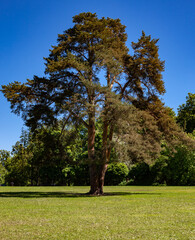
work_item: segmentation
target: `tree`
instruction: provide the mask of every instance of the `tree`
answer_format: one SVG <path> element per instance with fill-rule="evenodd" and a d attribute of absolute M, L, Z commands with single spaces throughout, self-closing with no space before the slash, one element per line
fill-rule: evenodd
<path fill-rule="evenodd" d="M 73 164 L 79 153 L 78 146 L 80 140 L 77 136 L 77 130 L 73 127 L 69 126 L 69 130 L 63 128 L 63 121 L 59 121 L 55 127 L 49 127 L 43 126 L 35 131 L 34 133 L 25 131 L 22 131 L 22 134 L 20 138 L 20 142 L 17 142 L 13 148 L 12 154 L 14 154 L 10 160 L 6 165 L 8 171 L 6 179 L 9 183 L 13 182 L 17 185 L 24 185 L 28 184 L 35 185 L 60 185 L 65 183 L 64 178 L 62 171 L 66 166 L 68 164 Z"/>
<path fill-rule="evenodd" d="M 0 163 L 0 186 L 5 183 L 5 179 L 6 171 L 5 167 Z"/>
<path fill-rule="evenodd" d="M 179 106 L 178 110 L 177 121 L 182 128 L 188 133 L 192 133 L 195 129 L 195 94 L 191 93 L 188 93 L 188 96 L 186 98 L 186 103 Z"/>
<path fill-rule="evenodd" d="M 152 181 L 152 178 L 149 165 L 147 163 L 143 162 L 137 164 L 130 169 L 128 177 L 129 177 L 130 181 L 128 184 L 135 185 L 151 185 Z"/>
<path fill-rule="evenodd" d="M 7 170 L 6 170 L 5 166 L 7 161 L 9 161 L 10 157 L 10 152 L 5 150 L 0 150 L 0 185 L 5 183 L 5 178 Z"/>
<path fill-rule="evenodd" d="M 1 162 L 2 166 L 5 166 L 6 161 L 10 158 L 10 152 L 6 150 L 0 150 L 0 164 Z"/>
<path fill-rule="evenodd" d="M 168 161 L 167 162 L 166 175 L 166 179 L 167 185 L 176 185 L 180 186 L 182 185 L 184 186 L 189 185 L 194 186 L 195 182 L 195 151 L 191 149 L 191 151 L 184 146 L 180 146 L 176 148 L 177 151 L 173 154 L 175 155 L 170 156 Z"/>
<path fill-rule="evenodd" d="M 9 158 L 7 160 L 5 163 L 5 167 L 7 171 L 6 175 L 5 176 L 5 180 L 6 184 L 11 185 L 21 186 L 28 185 L 29 183 L 29 172 L 30 166 L 28 162 L 29 155 L 28 152 L 25 147 L 22 143 L 18 141 L 13 147 L 12 154 L 13 155 Z"/>
<path fill-rule="evenodd" d="M 137 43 L 132 43 L 134 54 L 130 55 L 126 46 L 127 36 L 125 32 L 125 26 L 121 24 L 119 19 L 104 18 L 98 19 L 97 14 L 87 13 L 82 13 L 73 17 L 74 26 L 63 33 L 58 35 L 58 44 L 52 47 L 49 57 L 45 58 L 46 64 L 46 76 L 41 78 L 37 76 L 23 84 L 17 82 L 11 83 L 6 86 L 2 86 L 2 90 L 5 96 L 11 104 L 12 111 L 17 114 L 21 113 L 27 126 L 30 126 L 32 130 L 43 124 L 55 124 L 58 117 L 63 115 L 64 123 L 71 122 L 84 125 L 88 132 L 88 162 L 90 170 L 90 194 L 103 194 L 104 179 L 111 153 L 114 133 L 115 129 L 121 124 L 119 119 L 124 118 L 131 113 L 133 108 L 134 114 L 139 108 L 139 120 L 133 129 L 141 141 L 149 134 L 151 138 L 147 139 L 147 144 L 152 145 L 154 141 L 150 141 L 153 135 L 156 142 L 160 141 L 160 137 L 155 137 L 150 131 L 148 127 L 144 127 L 145 121 L 143 115 L 150 115 L 150 117 L 157 125 L 159 131 L 164 131 L 167 125 L 170 126 L 168 118 L 161 118 L 166 115 L 163 106 L 158 96 L 165 92 L 164 85 L 162 78 L 162 71 L 164 71 L 164 62 L 160 60 L 158 53 L 157 39 L 152 39 L 151 36 L 146 36 L 144 31 Z M 96 149 L 96 122 L 102 122 L 102 144 L 101 155 Z M 150 146 L 149 155 L 154 150 Z M 167 134 L 171 134 L 168 127 Z M 124 121 L 124 124 L 128 125 L 128 123 Z M 147 148 L 143 149 L 148 152 Z"/>

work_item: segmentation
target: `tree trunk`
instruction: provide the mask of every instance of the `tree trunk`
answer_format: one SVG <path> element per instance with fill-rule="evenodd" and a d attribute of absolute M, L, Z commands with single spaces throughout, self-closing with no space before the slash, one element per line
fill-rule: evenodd
<path fill-rule="evenodd" d="M 97 162 L 95 161 L 90 164 L 90 184 L 91 188 L 89 193 L 95 195 L 103 195 L 103 190 L 105 175 L 107 168 L 107 164 L 109 160 L 108 158 L 107 160 L 108 154 L 107 138 L 108 132 L 108 126 L 107 121 L 104 122 L 103 133 L 103 138 L 102 155 L 102 159 L 98 159 L 100 160 Z"/>
<path fill-rule="evenodd" d="M 103 190 L 105 174 L 107 169 L 107 164 L 100 165 L 96 164 L 91 164 L 90 167 L 90 190 L 89 194 L 96 195 L 103 195 Z"/>
<path fill-rule="evenodd" d="M 98 171 L 95 155 L 95 115 L 93 111 L 89 114 L 89 118 L 88 135 L 88 155 L 90 174 L 90 184 L 91 188 L 89 192 L 89 194 L 93 194 L 96 195 L 100 194 L 100 191 L 98 191 L 99 185 L 98 174 L 99 176 Z"/>
<path fill-rule="evenodd" d="M 90 129 L 89 127 L 88 134 L 88 152 L 90 176 L 90 190 L 89 194 L 97 195 L 101 195 L 103 194 L 103 190 L 105 174 L 107 169 L 106 156 L 105 157 L 106 151 L 103 151 L 103 157 L 101 161 L 100 160 L 95 158 L 95 126 Z"/>
<path fill-rule="evenodd" d="M 89 103 L 93 105 L 92 108 L 93 110 L 90 112 L 89 117 L 88 138 L 88 153 L 90 172 L 90 189 L 89 194 L 96 195 L 103 195 L 103 190 L 105 175 L 110 157 L 111 147 L 107 144 L 109 139 L 109 143 L 112 138 L 112 133 L 113 131 L 111 130 L 108 136 L 108 130 L 109 126 L 108 122 L 105 118 L 104 121 L 103 125 L 102 148 L 102 159 L 96 159 L 95 156 L 95 116 L 94 103 L 93 94 L 89 96 Z M 110 88 L 110 74 L 108 71 L 107 76 L 107 83 Z M 105 114 L 107 114 L 107 99 L 105 96 Z M 91 80 L 92 82 L 92 77 Z"/>

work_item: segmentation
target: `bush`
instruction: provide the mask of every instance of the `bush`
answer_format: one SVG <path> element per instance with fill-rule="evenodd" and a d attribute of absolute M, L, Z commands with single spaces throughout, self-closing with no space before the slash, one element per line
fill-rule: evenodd
<path fill-rule="evenodd" d="M 4 167 L 1 163 L 0 161 L 0 186 L 4 184 L 5 184 L 5 180 L 6 170 Z"/>
<path fill-rule="evenodd" d="M 152 176 L 150 170 L 150 168 L 148 164 L 143 162 L 144 163 L 139 163 L 131 168 L 131 169 L 128 176 L 130 180 L 128 184 L 129 185 L 151 185 L 152 183 Z"/>
<path fill-rule="evenodd" d="M 118 185 L 125 180 L 128 175 L 129 170 L 125 163 L 112 163 L 108 165 L 107 171 L 105 177 L 105 185 Z"/>
<path fill-rule="evenodd" d="M 168 157 L 166 156 L 161 155 L 156 161 L 150 168 L 152 179 L 152 185 L 156 186 L 161 185 L 166 185 L 166 177 L 167 165 Z"/>
<path fill-rule="evenodd" d="M 64 175 L 65 185 L 71 186 L 70 185 L 82 186 L 89 185 L 89 169 L 88 165 L 82 164 L 80 165 L 69 165 L 65 168 L 62 171 Z"/>
<path fill-rule="evenodd" d="M 166 170 L 166 179 L 167 185 L 189 185 L 194 186 L 195 184 L 195 151 L 191 151 L 186 148 L 187 147 L 182 146 L 177 148 L 177 152 L 172 156 L 169 158 L 168 163 Z"/>

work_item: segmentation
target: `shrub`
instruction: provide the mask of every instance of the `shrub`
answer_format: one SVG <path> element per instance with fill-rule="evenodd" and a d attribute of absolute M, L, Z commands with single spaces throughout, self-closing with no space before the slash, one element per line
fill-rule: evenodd
<path fill-rule="evenodd" d="M 89 185 L 89 169 L 88 165 L 80 164 L 82 165 L 67 165 L 67 167 L 62 170 L 62 171 L 64 175 L 65 185 L 69 185 L 67 186 L 73 185 L 80 186 Z"/>
<path fill-rule="evenodd" d="M 166 181 L 168 185 L 195 185 L 195 151 L 191 151 L 186 148 L 187 147 L 182 146 L 177 148 L 177 152 L 172 156 L 169 158 L 168 163 L 166 170 Z"/>
<path fill-rule="evenodd" d="M 156 161 L 150 168 L 152 179 L 152 185 L 166 185 L 166 177 L 167 165 L 168 157 L 166 156 L 161 155 Z"/>
<path fill-rule="evenodd" d="M 150 170 L 150 168 L 148 164 L 144 162 L 140 163 L 136 164 L 138 165 L 133 166 L 129 172 L 129 174 L 128 176 L 130 180 L 128 184 L 129 185 L 151 185 L 152 183 L 152 176 Z"/>
<path fill-rule="evenodd" d="M 125 163 L 112 163 L 108 165 L 107 171 L 105 177 L 105 185 L 118 185 L 125 180 L 128 175 L 129 170 Z"/>

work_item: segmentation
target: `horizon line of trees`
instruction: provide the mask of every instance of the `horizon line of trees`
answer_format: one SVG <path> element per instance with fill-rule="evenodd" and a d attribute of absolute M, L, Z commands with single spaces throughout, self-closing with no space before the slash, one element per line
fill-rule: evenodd
<path fill-rule="evenodd" d="M 176 152 L 172 153 L 165 145 L 164 149 L 159 157 L 152 163 L 142 162 L 130 165 L 122 162 L 113 162 L 109 164 L 105 177 L 105 185 L 155 185 L 182 186 L 195 186 L 195 151 L 191 151 L 184 146 L 178 146 Z M 1 149 L 0 154 L 1 156 L 7 154 L 6 162 L 0 168 L 0 186 L 58 186 L 87 186 L 90 184 L 89 173 L 89 166 L 86 164 L 78 164 L 74 163 L 70 164 L 65 164 L 61 166 L 41 165 L 32 167 L 31 163 L 31 159 L 21 157 L 16 160 L 17 156 L 11 157 L 7 151 Z"/>
<path fill-rule="evenodd" d="M 43 127 L 35 132 L 26 131 L 22 130 L 22 134 L 20 140 L 14 145 L 11 153 L 5 150 L 0 150 L 0 185 L 29 185 L 33 186 L 46 185 L 90 185 L 89 172 L 89 167 L 86 161 L 88 156 L 87 151 L 87 130 L 81 126 L 75 126 L 71 125 L 64 127 L 63 121 L 59 120 L 58 127 Z M 184 145 L 177 146 L 175 150 L 171 149 L 165 142 L 161 142 L 161 154 L 153 161 L 141 161 L 137 163 L 127 159 L 120 159 L 121 154 L 113 148 L 111 155 L 111 162 L 108 167 L 105 177 L 105 185 L 195 185 L 195 153 L 194 149 L 189 149 Z M 195 139 L 194 117 L 195 115 L 195 94 L 189 93 L 186 99 L 186 103 L 178 107 L 178 113 L 177 117 L 171 108 L 169 108 L 170 116 L 186 131 L 191 138 Z M 96 137 L 96 150 L 101 149 L 101 122 L 96 123 L 96 131 L 100 133 Z"/>

